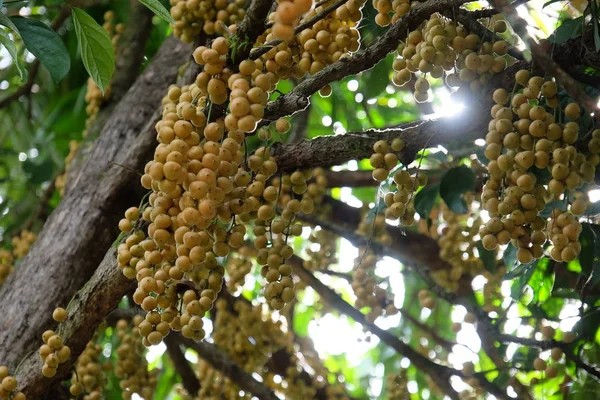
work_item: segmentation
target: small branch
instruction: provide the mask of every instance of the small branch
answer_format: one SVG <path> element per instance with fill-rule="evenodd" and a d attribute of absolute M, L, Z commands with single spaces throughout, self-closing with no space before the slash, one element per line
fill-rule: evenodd
<path fill-rule="evenodd" d="M 452 352 L 452 347 L 459 344 L 441 337 L 438 333 L 434 331 L 435 328 L 427 326 L 416 318 L 411 315 L 407 310 L 403 309 L 398 309 L 401 315 L 422 331 L 449 352 Z"/>
<path fill-rule="evenodd" d="M 296 256 L 292 256 L 290 263 L 293 267 L 296 274 L 316 291 L 320 295 L 322 299 L 340 312 L 350 317 L 367 328 L 383 342 L 393 348 L 400 354 L 406 357 L 419 369 L 433 378 L 434 382 L 452 399 L 459 399 L 458 393 L 452 387 L 449 382 L 449 378 L 454 375 L 458 376 L 462 376 L 462 372 L 436 363 L 426 358 L 406 344 L 390 333 L 380 328 L 375 324 L 367 322 L 365 317 L 361 312 L 350 305 L 331 289 L 325 285 L 312 274 L 302 266 L 302 259 Z M 498 398 L 508 400 L 509 398 L 501 389 L 492 384 L 481 376 L 477 376 L 479 383 Z"/>
<path fill-rule="evenodd" d="M 337 271 L 334 271 L 326 269 L 319 269 L 314 271 L 322 274 L 327 275 L 346 280 L 347 282 L 351 283 L 353 279 L 351 274 Z"/>
<path fill-rule="evenodd" d="M 265 22 L 273 4 L 273 0 L 253 0 L 246 11 L 246 15 L 240 24 L 238 28 L 237 36 L 248 43 L 240 49 L 236 55 L 237 62 L 248 58 L 253 45 L 258 37 L 265 31 Z"/>
<path fill-rule="evenodd" d="M 191 396 L 196 396 L 201 386 L 197 376 L 196 375 L 189 362 L 185 357 L 184 353 L 181 348 L 180 344 L 176 335 L 170 334 L 163 338 L 167 351 L 175 368 L 181 377 L 184 388 Z"/>
<path fill-rule="evenodd" d="M 222 351 L 215 345 L 204 341 L 198 342 L 188 339 L 175 332 L 171 332 L 170 336 L 174 336 L 176 341 L 196 351 L 200 357 L 209 363 L 212 367 L 220 372 L 232 381 L 242 389 L 251 393 L 255 396 L 262 400 L 279 400 L 272 390 L 265 386 L 233 361 L 226 353 Z"/>
<path fill-rule="evenodd" d="M 400 41 L 406 39 L 408 33 L 416 28 L 434 13 L 457 7 L 467 2 L 467 0 L 441 0 L 424 2 L 414 6 L 411 11 L 394 24 L 372 44 L 332 64 L 305 80 L 284 96 L 280 96 L 277 100 L 267 105 L 264 118 L 271 121 L 286 115 L 290 115 L 307 107 L 311 95 L 328 84 L 340 80 L 349 75 L 355 75 L 374 66 L 389 53 L 395 49 Z"/>
<path fill-rule="evenodd" d="M 342 187 L 349 187 L 353 188 L 358 187 L 364 187 L 379 186 L 379 182 L 375 181 L 372 176 L 372 171 L 366 170 L 361 170 L 351 171 L 347 170 L 339 171 L 335 171 L 328 170 L 324 173 L 327 180 L 327 187 L 331 188 Z"/>
<path fill-rule="evenodd" d="M 560 348 L 564 353 L 566 358 L 574 362 L 578 367 L 582 368 L 592 375 L 600 379 L 600 371 L 592 366 L 589 365 L 581 360 L 581 358 L 574 354 L 570 347 L 570 344 L 561 341 L 551 340 L 540 341 L 535 339 L 522 338 L 506 334 L 500 334 L 495 338 L 502 343 L 516 343 L 524 346 L 537 348 L 541 350 L 547 350 L 556 347 Z"/>
<path fill-rule="evenodd" d="M 404 149 L 398 154 L 401 162 L 405 165 L 410 164 L 415 158 L 416 154 L 426 146 L 431 147 L 455 142 L 460 137 L 460 141 L 467 141 L 474 140 L 480 137 L 488 122 L 486 116 L 482 114 L 475 114 L 467 127 L 459 118 L 446 117 L 436 120 L 407 123 L 385 129 L 372 129 L 360 132 L 350 132 L 340 135 L 319 136 L 313 139 L 290 144 L 274 143 L 271 151 L 277 162 L 279 170 L 287 171 L 307 168 L 336 166 L 352 160 L 360 160 L 370 157 L 373 152 L 373 144 L 379 140 L 391 141 L 396 138 L 402 138 L 405 143 Z"/>
<path fill-rule="evenodd" d="M 573 99 L 589 112 L 596 113 L 595 117 L 599 118 L 597 102 L 584 92 L 580 84 L 576 81 L 563 70 L 559 66 L 539 44 L 531 37 L 527 31 L 527 23 L 518 14 L 514 7 L 505 0 L 492 0 L 493 6 L 505 15 L 511 24 L 516 33 L 525 41 L 530 49 L 533 59 L 547 74 L 553 76 L 561 87 L 564 88 L 569 95 Z"/>

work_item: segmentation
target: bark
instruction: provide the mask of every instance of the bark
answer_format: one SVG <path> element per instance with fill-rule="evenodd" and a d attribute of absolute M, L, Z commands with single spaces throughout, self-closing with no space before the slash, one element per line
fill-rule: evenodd
<path fill-rule="evenodd" d="M 155 142 L 154 125 L 160 114 L 157 108 L 169 85 L 175 81 L 179 65 L 186 61 L 191 53 L 191 47 L 180 43 L 176 38 L 166 40 L 158 54 L 120 103 L 111 116 L 77 176 L 73 177 L 73 187 L 50 217 L 32 248 L 15 272 L 0 289 L 1 312 L 3 316 L 0 326 L 0 363 L 13 369 L 24 356 L 41 345 L 41 335 L 44 330 L 53 325 L 51 316 L 53 308 L 66 305 L 76 291 L 90 278 L 107 251 L 117 234 L 116 226 L 125 209 L 137 203 L 142 194 L 141 187 L 136 182 L 139 178 L 137 173 L 152 156 L 151 150 Z"/>
<path fill-rule="evenodd" d="M 60 335 L 64 342 L 71 350 L 72 357 L 65 363 L 60 365 L 54 378 L 50 379 L 44 377 L 41 372 L 43 365 L 37 350 L 42 343 L 41 334 L 31 338 L 34 342 L 32 351 L 25 356 L 17 371 L 16 377 L 19 384 L 19 389 L 25 393 L 28 399 L 36 399 L 41 398 L 51 385 L 68 375 L 79 354 L 83 351 L 95 332 L 97 327 L 112 310 L 116 308 L 123 295 L 135 286 L 133 281 L 126 278 L 117 266 L 116 255 L 116 248 L 111 248 L 92 277 L 81 290 L 74 295 L 67 308 L 68 318 L 65 322 L 58 324 L 54 322 L 47 321 L 46 315 L 41 315 L 37 318 L 46 320 L 43 329 L 53 329 Z M 48 309 L 47 314 L 51 316 L 52 311 Z M 31 336 L 27 331 L 24 336 Z"/>

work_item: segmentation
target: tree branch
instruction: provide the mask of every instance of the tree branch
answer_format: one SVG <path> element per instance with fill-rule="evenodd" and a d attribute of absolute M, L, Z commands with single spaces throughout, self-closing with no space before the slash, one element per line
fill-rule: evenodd
<path fill-rule="evenodd" d="M 523 338 L 506 334 L 497 334 L 496 339 L 502 343 L 516 343 L 524 346 L 537 348 L 543 350 L 547 350 L 556 347 L 560 348 L 564 353 L 566 358 L 571 360 L 578 366 L 597 378 L 600 379 L 600 371 L 592 366 L 582 361 L 581 358 L 574 354 L 570 347 L 570 344 L 564 342 L 553 340 L 549 340 L 541 341 L 534 339 Z"/>
<path fill-rule="evenodd" d="M 247 44 L 240 48 L 236 58 L 241 61 L 246 59 L 249 57 L 252 47 L 256 40 L 265 30 L 265 23 L 272 5 L 273 5 L 273 0 L 253 0 L 246 11 L 246 15 L 238 27 L 237 36 L 247 42 Z"/>
<path fill-rule="evenodd" d="M 293 267 L 295 273 L 318 293 L 322 299 L 343 314 L 347 315 L 367 328 L 383 342 L 394 349 L 400 354 L 406 357 L 419 369 L 433 378 L 434 382 L 452 399 L 459 399 L 458 393 L 452 387 L 449 382 L 449 378 L 453 375 L 462 376 L 462 372 L 436 363 L 426 358 L 404 343 L 387 331 L 380 328 L 375 324 L 367 322 L 364 315 L 345 301 L 336 293 L 331 289 L 325 285 L 312 274 L 302 266 L 302 259 L 296 256 L 292 256 L 290 263 Z M 504 392 L 488 381 L 477 374 L 479 383 L 483 386 L 492 394 L 498 398 L 508 400 L 509 398 Z"/>
<path fill-rule="evenodd" d="M 438 0 L 425 2 L 413 7 L 411 11 L 394 24 L 372 44 L 326 67 L 317 73 L 306 79 L 288 93 L 266 106 L 264 119 L 272 121 L 280 117 L 293 114 L 307 107 L 311 95 L 328 84 L 350 75 L 354 75 L 373 67 L 390 52 L 396 49 L 398 43 L 406 38 L 409 31 L 413 30 L 433 13 L 460 6 L 468 0 Z"/>
<path fill-rule="evenodd" d="M 258 381 L 251 375 L 233 361 L 226 353 L 222 351 L 215 345 L 204 341 L 198 342 L 188 339 L 175 332 L 171 332 L 170 336 L 175 336 L 176 340 L 197 352 L 199 356 L 209 363 L 213 368 L 219 371 L 242 389 L 251 393 L 262 400 L 279 400 L 272 390 L 268 388 Z"/>
<path fill-rule="evenodd" d="M 14 368 L 25 355 L 39 347 L 42 332 L 52 325 L 52 310 L 58 306 L 64 306 L 78 289 L 90 278 L 117 235 L 117 224 L 125 209 L 138 202 L 144 193 L 138 185 L 131 185 L 139 178 L 134 171 L 140 171 L 151 156 L 155 143 L 154 125 L 160 116 L 160 102 L 168 87 L 176 78 L 179 66 L 190 57 L 191 47 L 180 43 L 176 38 L 169 38 L 164 43 L 159 52 L 117 107 L 102 131 L 79 174 L 74 180 L 74 185 L 48 220 L 29 253 L 22 261 L 20 266 L 0 288 L 3 317 L 0 326 L 0 360 L 10 368 Z M 114 165 L 110 162 L 125 165 L 127 169 Z"/>
<path fill-rule="evenodd" d="M 178 339 L 177 335 L 170 334 L 163 338 L 167 351 L 175 368 L 181 377 L 184 388 L 191 396 L 197 396 L 201 386 L 197 376 L 187 359 L 185 357 L 184 353 L 181 348 L 180 342 Z"/>

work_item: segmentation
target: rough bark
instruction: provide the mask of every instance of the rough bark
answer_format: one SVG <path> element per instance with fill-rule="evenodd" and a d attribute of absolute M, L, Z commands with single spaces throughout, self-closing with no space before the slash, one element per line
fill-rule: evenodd
<path fill-rule="evenodd" d="M 179 65 L 186 61 L 191 53 L 191 47 L 180 43 L 176 38 L 166 40 L 158 54 L 120 103 L 105 126 L 100 136 L 77 176 L 73 177 L 73 187 L 50 217 L 32 248 L 15 272 L 0 289 L 0 299 L 2 319 L 0 323 L 0 363 L 13 369 L 26 354 L 36 349 L 41 343 L 41 333 L 52 324 L 51 312 L 56 307 L 66 305 L 75 292 L 90 278 L 117 234 L 117 223 L 126 208 L 137 203 L 142 194 L 140 186 L 134 183 L 139 179 L 137 173 L 152 156 L 151 150 L 155 141 L 153 130 L 159 115 L 157 107 L 168 86 L 175 81 Z"/>
<path fill-rule="evenodd" d="M 79 354 L 83 351 L 95 332 L 97 327 L 112 310 L 116 308 L 124 293 L 133 288 L 134 281 L 129 280 L 122 274 L 117 265 L 115 248 L 111 248 L 106 254 L 92 278 L 73 297 L 67 308 L 68 318 L 65 322 L 59 324 L 47 320 L 44 329 L 54 329 L 61 337 L 66 345 L 70 347 L 72 356 L 66 363 L 60 365 L 57 371 L 57 375 L 51 379 L 45 378 L 42 374 L 43 361 L 39 357 L 37 350 L 42 343 L 41 334 L 31 338 L 38 342 L 35 348 L 25 357 L 20 365 L 16 375 L 19 385 L 19 389 L 25 393 L 28 399 L 37 399 L 42 397 L 52 383 L 68 375 Z M 40 319 L 48 320 L 43 314 Z M 51 309 L 47 312 L 51 316 Z M 23 336 L 31 336 L 27 333 Z"/>

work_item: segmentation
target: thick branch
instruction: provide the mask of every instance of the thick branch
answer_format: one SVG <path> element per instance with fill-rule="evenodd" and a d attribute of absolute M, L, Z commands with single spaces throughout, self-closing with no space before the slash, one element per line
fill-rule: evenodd
<path fill-rule="evenodd" d="M 322 136 L 313 139 L 289 144 L 275 143 L 272 147 L 272 155 L 276 158 L 279 169 L 285 171 L 297 169 L 313 168 L 317 166 L 328 167 L 342 164 L 351 160 L 360 160 L 370 157 L 373 152 L 373 144 L 379 140 L 391 140 L 397 138 L 403 139 L 407 145 L 399 154 L 399 159 L 404 165 L 408 165 L 414 160 L 416 153 L 426 147 L 432 147 L 442 144 L 449 144 L 474 140 L 482 136 L 488 121 L 487 114 L 474 114 L 466 127 L 463 118 L 448 117 L 430 121 L 420 121 L 402 124 L 385 130 L 372 129 L 362 132 L 350 132 L 342 135 Z"/>
<path fill-rule="evenodd" d="M 71 349 L 71 358 L 65 363 L 59 366 L 56 377 L 52 379 L 45 378 L 41 372 L 43 364 L 39 356 L 36 348 L 26 355 L 17 372 L 17 379 L 19 383 L 19 389 L 25 393 L 27 398 L 36 399 L 42 396 L 54 381 L 66 376 L 79 355 L 83 351 L 99 325 L 102 321 L 118 304 L 123 295 L 132 288 L 134 282 L 125 277 L 117 266 L 116 255 L 116 249 L 112 248 L 106 254 L 92 277 L 81 290 L 74 295 L 67 308 L 68 319 L 59 325 L 57 332 Z M 51 329 L 57 324 L 45 321 L 44 329 Z M 41 335 L 36 335 L 37 342 L 36 347 L 41 346 Z M 58 303 L 50 303 L 52 308 L 67 302 Z M 44 308 L 43 304 L 34 302 L 35 307 Z M 33 294 L 27 294 L 26 298 L 30 301 Z M 51 310 L 47 313 L 51 316 Z M 14 352 L 20 354 L 19 350 Z"/>
<path fill-rule="evenodd" d="M 37 240 L 16 271 L 0 289 L 0 301 L 3 317 L 0 326 L 0 361 L 13 369 L 25 355 L 39 347 L 42 332 L 53 324 L 51 316 L 53 309 L 58 306 L 64 306 L 78 289 L 90 278 L 117 234 L 116 226 L 126 208 L 137 203 L 143 194 L 140 186 L 131 183 L 138 180 L 137 174 L 151 157 L 155 142 L 154 125 L 160 116 L 160 111 L 157 107 L 170 84 L 175 81 L 179 65 L 186 61 L 191 53 L 191 48 L 170 37 L 165 42 L 157 55 L 120 103 L 108 121 L 78 175 L 74 179 L 73 187 L 47 221 Z"/>
<path fill-rule="evenodd" d="M 166 346 L 170 358 L 177 372 L 178 372 L 182 379 L 183 386 L 188 393 L 193 396 L 196 396 L 201 386 L 197 376 L 187 359 L 186 359 L 180 343 L 178 339 L 177 335 L 169 334 L 163 340 Z"/>
<path fill-rule="evenodd" d="M 169 335 L 175 336 L 178 341 L 187 347 L 196 351 L 200 357 L 206 361 L 215 369 L 219 371 L 242 389 L 251 393 L 262 400 L 280 400 L 271 390 L 258 381 L 242 368 L 233 361 L 227 354 L 219 349 L 216 345 L 205 342 L 195 342 L 189 339 L 186 339 L 178 333 L 173 332 Z"/>

